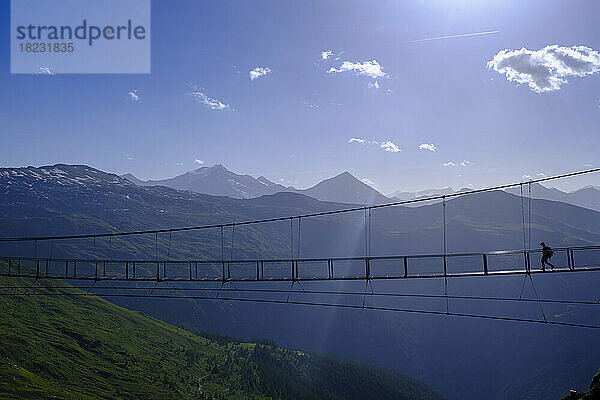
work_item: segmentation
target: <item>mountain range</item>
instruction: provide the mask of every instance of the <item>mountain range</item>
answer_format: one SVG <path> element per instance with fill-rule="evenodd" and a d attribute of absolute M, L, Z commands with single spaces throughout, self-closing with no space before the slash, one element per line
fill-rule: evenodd
<path fill-rule="evenodd" d="M 595 332 L 553 329 L 546 326 L 385 313 L 325 309 L 300 306 L 212 303 L 179 300 L 143 301 L 125 299 L 113 302 L 181 327 L 242 337 L 270 337 L 285 346 L 335 354 L 387 368 L 419 379 L 451 398 L 504 400 L 519 398 L 542 400 L 558 398 L 572 388 L 586 388 L 587 378 L 598 368 L 600 349 Z M 344 208 L 351 204 L 323 202 L 299 193 L 284 192 L 248 199 L 213 196 L 159 186 L 138 186 L 118 176 L 83 165 L 60 165 L 36 168 L 0 168 L 0 236 L 91 233 L 201 225 L 295 215 Z M 363 212 L 302 219 L 301 232 L 287 221 L 251 226 L 224 230 L 224 237 L 216 230 L 183 232 L 146 237 L 103 240 L 70 240 L 38 243 L 37 254 L 60 256 L 77 255 L 88 257 L 134 257 L 141 260 L 167 256 L 184 259 L 229 257 L 239 259 L 290 257 L 290 248 L 300 257 L 348 256 L 365 254 L 366 228 Z M 477 251 L 522 248 L 524 242 L 520 197 L 500 190 L 450 199 L 446 206 L 447 252 Z M 440 253 L 443 249 L 442 205 L 430 204 L 417 207 L 393 207 L 374 210 L 371 216 L 371 255 Z M 561 202 L 533 199 L 531 203 L 531 244 L 544 240 L 554 247 L 600 243 L 600 213 Z M 539 296 L 587 299 L 598 293 L 592 274 L 533 276 Z M 476 293 L 486 296 L 514 296 L 522 286 L 523 278 L 509 276 L 478 280 L 454 279 L 448 282 L 452 294 Z M 473 303 L 453 301 L 450 310 L 540 318 L 538 304 Z M 439 293 L 439 282 L 425 280 L 374 282 L 375 289 L 411 293 Z M 564 320 L 593 317 L 592 310 L 543 305 L 550 318 Z M 2 254 L 32 255 L 33 246 L 4 244 Z M 442 304 L 406 298 L 400 306 L 407 308 L 442 308 Z M 519 266 L 522 260 L 490 259 L 489 268 Z M 424 271 L 442 267 L 434 261 L 409 264 L 410 271 Z M 383 267 L 396 272 L 399 265 L 372 263 L 374 274 Z M 451 268 L 467 268 L 480 258 L 447 265 Z M 577 253 L 576 263 L 593 262 L 587 254 Z M 534 296 L 530 283 L 525 285 L 523 296 Z M 567 261 L 558 253 L 553 260 L 559 265 Z M 364 283 L 351 287 L 356 291 L 364 292 Z M 352 264 L 337 271 L 352 272 Z M 378 300 L 366 298 L 370 305 Z"/>
<path fill-rule="evenodd" d="M 589 186 L 570 192 L 565 192 L 555 188 L 548 188 L 539 183 L 533 183 L 531 186 L 531 198 L 543 199 L 568 203 L 598 211 L 600 211 L 600 188 L 595 186 Z M 518 186 L 513 188 L 506 189 L 507 192 L 519 195 L 521 190 Z M 528 185 L 523 185 L 523 196 L 529 196 L 529 189 Z"/>
<path fill-rule="evenodd" d="M 131 174 L 125 174 L 120 176 L 135 184 L 142 186 L 164 186 L 179 190 L 185 190 L 217 196 L 226 196 L 238 199 L 248 199 L 283 192 L 289 192 L 303 194 L 322 201 L 341 202 L 351 204 L 379 204 L 392 201 L 375 189 L 364 183 L 349 173 L 344 172 L 334 177 L 325 180 L 307 189 L 297 189 L 291 186 L 287 187 L 270 181 L 262 176 L 255 178 L 247 174 L 241 175 L 231 172 L 222 165 L 218 164 L 210 167 L 202 167 L 170 179 L 142 181 Z"/>
<path fill-rule="evenodd" d="M 226 196 L 238 199 L 248 199 L 283 192 L 289 192 L 303 194 L 318 200 L 351 204 L 370 205 L 401 201 L 413 200 L 436 196 L 453 194 L 470 190 L 465 188 L 456 191 L 450 187 L 435 189 L 428 189 L 414 192 L 406 191 L 396 191 L 386 196 L 358 179 L 348 172 L 344 172 L 320 182 L 313 186 L 306 189 L 300 189 L 275 183 L 262 176 L 255 178 L 247 174 L 241 175 L 228 170 L 222 165 L 218 164 L 213 166 L 199 168 L 169 179 L 143 181 L 131 174 L 125 174 L 120 176 L 139 186 L 164 186 L 179 190 L 185 190 L 217 196 Z M 534 183 L 531 187 L 531 194 L 532 198 L 564 202 L 595 210 L 600 212 L 600 187 L 590 186 L 571 192 L 564 192 L 554 188 L 548 188 L 538 183 Z M 520 195 L 520 187 L 505 189 L 508 193 Z M 524 196 L 528 196 L 528 187 L 524 186 Z"/>

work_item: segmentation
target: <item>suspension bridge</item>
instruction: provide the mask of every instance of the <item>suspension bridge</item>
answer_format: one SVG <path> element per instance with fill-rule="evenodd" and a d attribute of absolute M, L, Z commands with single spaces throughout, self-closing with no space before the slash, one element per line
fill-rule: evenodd
<path fill-rule="evenodd" d="M 600 245 L 577 246 L 554 248 L 553 266 L 549 268 L 539 261 L 542 255 L 542 249 L 532 249 L 527 237 L 531 240 L 531 215 L 526 224 L 526 213 L 531 211 L 531 206 L 525 207 L 525 202 L 531 202 L 531 184 L 599 172 L 598 168 L 533 180 L 437 196 L 370 206 L 348 208 L 293 216 L 179 228 L 77 235 L 14 237 L 0 237 L 0 243 L 31 243 L 33 256 L 0 256 L 0 278 L 25 278 L 50 282 L 54 280 L 69 281 L 69 286 L 52 284 L 21 286 L 0 286 L 0 296 L 13 295 L 87 295 L 94 293 L 104 297 L 153 297 L 167 299 L 189 299 L 291 304 L 390 311 L 517 321 L 592 328 L 600 328 L 598 324 L 548 320 L 541 304 L 597 305 L 599 301 L 566 299 L 546 299 L 538 297 L 532 277 L 538 274 L 566 274 L 600 270 Z M 523 238 L 523 249 L 456 253 L 447 252 L 446 239 L 446 201 L 451 198 L 513 187 L 520 187 L 520 195 Z M 380 256 L 370 255 L 371 227 L 371 211 L 375 209 L 422 203 L 440 202 L 442 208 L 443 252 L 436 254 L 405 254 Z M 300 257 L 301 221 L 310 218 L 352 212 L 364 212 L 365 252 L 362 256 L 312 258 Z M 242 259 L 226 258 L 224 230 L 230 228 L 232 244 L 236 227 L 286 221 L 290 223 L 290 257 Z M 161 258 L 158 254 L 158 234 L 169 234 L 169 249 L 173 232 L 200 231 L 210 229 L 220 231 L 221 258 L 217 259 L 180 259 L 169 257 Z M 524 278 L 520 298 L 483 296 L 452 295 L 448 293 L 448 279 L 465 277 L 480 278 L 521 274 Z M 450 312 L 449 300 L 472 300 L 528 303 L 535 302 L 539 304 L 541 319 Z M 96 240 L 103 238 L 128 237 L 133 236 L 154 236 L 155 259 L 96 257 Z M 444 294 L 374 292 L 373 281 L 384 280 L 407 280 L 424 278 L 444 280 Z M 74 239 L 92 239 L 94 257 L 38 257 L 38 243 L 51 242 L 50 253 L 55 242 Z M 424 310 L 372 305 L 365 301 L 369 297 L 440 299 L 445 302 L 445 310 Z M 314 282 L 365 281 L 364 291 L 305 290 L 301 283 Z M 316 295 L 362 296 L 362 304 L 334 303 L 289 299 L 291 295 Z M 288 290 L 258 286 L 238 288 L 235 283 L 291 282 L 291 286 Z M 221 293 L 287 294 L 285 299 L 238 297 L 224 297 Z M 535 292 L 535 298 L 523 298 L 523 288 L 528 278 Z M 115 282 L 116 286 L 96 285 L 97 282 Z M 193 286 L 204 282 L 209 285 L 217 283 L 221 286 Z M 80 287 L 84 292 L 72 292 L 69 288 Z M 210 292 L 209 295 L 196 295 L 197 291 Z M 92 281 L 92 285 L 82 286 L 84 281 Z M 298 250 L 294 253 L 294 235 Z"/>

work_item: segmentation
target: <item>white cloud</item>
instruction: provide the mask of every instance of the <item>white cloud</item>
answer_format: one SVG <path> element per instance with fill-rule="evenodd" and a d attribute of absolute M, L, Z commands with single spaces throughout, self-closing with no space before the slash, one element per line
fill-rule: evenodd
<path fill-rule="evenodd" d="M 391 141 L 388 141 L 381 143 L 380 147 L 384 149 L 385 151 L 390 152 L 394 152 L 394 153 L 403 151 L 400 148 L 392 142 Z"/>
<path fill-rule="evenodd" d="M 194 159 L 194 162 L 201 165 L 205 163 L 203 160 L 198 159 Z"/>
<path fill-rule="evenodd" d="M 326 73 L 334 73 L 351 72 L 355 75 L 360 76 L 367 76 L 373 79 L 386 78 L 390 76 L 384 72 L 383 73 L 383 68 L 376 59 L 371 61 L 357 62 L 343 61 L 339 68 L 331 67 Z"/>
<path fill-rule="evenodd" d="M 367 85 L 371 88 L 379 89 L 379 86 L 378 81 L 373 82 L 375 83 L 370 83 Z"/>
<path fill-rule="evenodd" d="M 444 165 L 442 166 L 447 167 L 453 167 L 457 165 L 451 161 L 449 161 L 442 164 Z"/>
<path fill-rule="evenodd" d="M 266 75 L 272 72 L 271 68 L 265 67 L 257 67 L 255 68 L 249 72 L 249 76 L 252 81 L 258 78 Z"/>
<path fill-rule="evenodd" d="M 133 89 L 128 92 L 128 95 L 131 101 L 132 102 L 136 102 L 140 100 L 140 97 L 137 89 Z"/>
<path fill-rule="evenodd" d="M 583 77 L 600 71 L 600 54 L 596 50 L 583 46 L 566 47 L 555 45 L 550 45 L 538 50 L 531 50 L 524 48 L 517 50 L 511 50 L 507 49 L 499 51 L 487 64 L 488 68 L 506 76 L 507 80 L 516 82 L 520 84 L 527 84 L 532 91 L 539 93 L 559 90 L 563 84 L 568 82 L 567 78 L 573 76 Z"/>
<path fill-rule="evenodd" d="M 432 143 L 425 143 L 421 144 L 417 147 L 421 150 L 427 150 L 433 152 L 434 152 L 437 150 L 436 146 Z"/>
<path fill-rule="evenodd" d="M 178 166 L 182 166 L 185 164 L 182 162 L 176 162 L 176 165 Z"/>
<path fill-rule="evenodd" d="M 468 160 L 463 160 L 460 164 L 461 166 L 466 167 L 470 165 L 472 163 Z"/>
<path fill-rule="evenodd" d="M 305 105 L 311 109 L 315 110 L 320 108 L 321 107 L 317 104 L 310 103 L 306 101 L 304 101 L 304 105 Z"/>
<path fill-rule="evenodd" d="M 326 60 L 332 56 L 333 54 L 332 50 L 326 50 L 321 52 L 321 58 L 322 60 Z"/>
<path fill-rule="evenodd" d="M 134 159 L 133 155 L 127 154 L 125 154 L 125 158 L 129 161 L 133 161 Z"/>
<path fill-rule="evenodd" d="M 365 143 L 365 139 L 359 138 L 351 138 L 346 142 L 349 143 Z"/>
<path fill-rule="evenodd" d="M 375 184 L 372 181 L 366 178 L 362 179 L 361 178 L 361 182 L 365 183 L 367 185 L 372 186 Z"/>
<path fill-rule="evenodd" d="M 547 176 L 543 173 L 538 173 L 537 176 L 542 178 Z"/>
<path fill-rule="evenodd" d="M 55 75 L 55 73 L 51 71 L 49 67 L 40 67 L 38 72 L 36 73 L 43 75 Z"/>
<path fill-rule="evenodd" d="M 532 178 L 532 176 L 530 175 L 522 175 L 522 179 L 524 179 L 531 180 Z"/>
<path fill-rule="evenodd" d="M 391 141 L 387 141 L 379 143 L 378 141 L 361 138 L 353 138 L 348 139 L 347 143 L 355 143 L 369 145 L 374 145 L 388 152 L 392 152 L 394 153 L 402 151 L 398 146 Z"/>
<path fill-rule="evenodd" d="M 191 84 L 191 91 L 187 95 L 192 97 L 198 102 L 214 110 L 226 110 L 231 109 L 230 105 L 224 103 L 217 99 L 209 97 L 204 93 L 204 89 L 199 87 L 195 84 Z"/>

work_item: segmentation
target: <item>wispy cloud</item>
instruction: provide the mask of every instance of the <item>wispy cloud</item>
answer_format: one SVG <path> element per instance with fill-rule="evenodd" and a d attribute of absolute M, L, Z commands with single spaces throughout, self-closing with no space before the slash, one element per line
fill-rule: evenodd
<path fill-rule="evenodd" d="M 427 150 L 433 152 L 434 152 L 438 149 L 437 148 L 433 143 L 425 143 L 421 144 L 417 147 L 421 150 Z"/>
<path fill-rule="evenodd" d="M 390 141 L 386 141 L 386 142 L 381 143 L 380 147 L 384 149 L 385 151 L 390 152 L 397 153 L 395 152 L 400 152 L 402 151 L 397 145 Z"/>
<path fill-rule="evenodd" d="M 134 160 L 134 156 L 130 154 L 125 154 L 125 158 L 129 161 L 133 161 Z"/>
<path fill-rule="evenodd" d="M 527 174 L 523 174 L 525 175 L 522 175 L 522 179 L 531 180 L 532 178 L 532 176 Z"/>
<path fill-rule="evenodd" d="M 524 48 L 517 50 L 511 50 L 507 49 L 499 51 L 487 64 L 487 68 L 491 69 L 505 76 L 507 80 L 521 84 L 527 84 L 531 90 L 537 93 L 549 92 L 559 90 L 563 84 L 567 83 L 569 77 L 582 77 L 594 74 L 600 71 L 600 55 L 597 51 L 585 46 L 579 46 L 565 47 L 557 45 L 550 45 L 538 50 L 531 50 Z"/>
<path fill-rule="evenodd" d="M 343 61 L 341 65 L 338 68 L 332 67 L 326 73 L 338 73 L 349 72 L 356 76 L 367 76 L 373 79 L 387 78 L 390 76 L 383 71 L 382 65 L 376 60 L 371 61 L 357 62 Z"/>
<path fill-rule="evenodd" d="M 133 89 L 128 92 L 129 100 L 130 98 L 131 102 L 136 102 L 140 100 L 140 97 L 137 89 Z"/>
<path fill-rule="evenodd" d="M 48 67 L 40 67 L 37 73 L 41 75 L 55 75 L 55 73 Z"/>
<path fill-rule="evenodd" d="M 367 145 L 376 146 L 381 149 L 385 151 L 394 153 L 403 151 L 395 144 L 389 140 L 382 142 L 381 143 L 375 140 L 371 140 L 363 138 L 354 138 L 354 137 L 347 140 L 347 143 L 354 143 Z"/>
<path fill-rule="evenodd" d="M 202 160 L 198 159 L 194 159 L 194 162 L 198 164 L 203 165 L 205 162 Z"/>
<path fill-rule="evenodd" d="M 185 164 L 182 162 L 176 162 L 175 165 L 178 166 L 182 166 Z"/>
<path fill-rule="evenodd" d="M 198 102 L 208 107 L 213 110 L 227 110 L 231 109 L 230 105 L 224 103 L 217 99 L 209 97 L 205 94 L 204 89 L 195 84 L 191 84 L 191 91 L 186 94 Z"/>
<path fill-rule="evenodd" d="M 467 160 L 463 160 L 463 161 L 455 163 L 456 162 L 449 161 L 442 164 L 445 167 L 457 167 L 455 166 L 467 167 L 472 164 L 471 161 Z"/>
<path fill-rule="evenodd" d="M 346 142 L 349 143 L 365 143 L 365 139 L 359 138 L 351 138 Z"/>
<path fill-rule="evenodd" d="M 266 75 L 272 72 L 272 70 L 268 67 L 257 67 L 255 68 L 249 72 L 249 76 L 252 81 L 258 78 Z"/>
<path fill-rule="evenodd" d="M 378 81 L 374 81 L 376 82 L 371 83 L 370 82 L 368 86 L 371 88 L 379 89 L 380 86 L 379 85 Z"/>
<path fill-rule="evenodd" d="M 333 55 L 333 51 L 331 50 L 325 50 L 321 52 L 321 58 L 322 60 L 326 60 L 332 56 Z"/>
<path fill-rule="evenodd" d="M 320 108 L 320 106 L 318 104 L 310 103 L 306 101 L 304 101 L 304 105 L 313 110 L 316 110 Z"/>
<path fill-rule="evenodd" d="M 485 31 L 479 32 L 448 35 L 431 37 L 411 40 L 405 41 L 402 43 L 413 43 L 430 41 L 439 40 L 451 39 L 456 38 L 460 38 L 476 36 L 480 36 L 487 35 L 496 34 L 500 32 L 500 30 L 494 30 L 490 31 Z"/>

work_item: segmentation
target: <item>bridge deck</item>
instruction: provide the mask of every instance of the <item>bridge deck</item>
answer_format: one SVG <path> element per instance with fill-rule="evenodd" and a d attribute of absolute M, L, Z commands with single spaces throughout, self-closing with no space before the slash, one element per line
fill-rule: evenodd
<path fill-rule="evenodd" d="M 0 276 L 55 279 L 130 281 L 233 281 L 310 281 L 432 278 L 473 277 L 548 273 L 594 271 L 600 270 L 600 246 L 581 246 L 554 249 L 555 255 L 552 259 L 555 267 L 542 266 L 536 258 L 541 256 L 541 250 L 511 250 L 480 253 L 465 253 L 356 257 L 285 259 L 217 260 L 134 260 L 7 257 L 0 257 L 7 265 L 1 272 Z"/>

